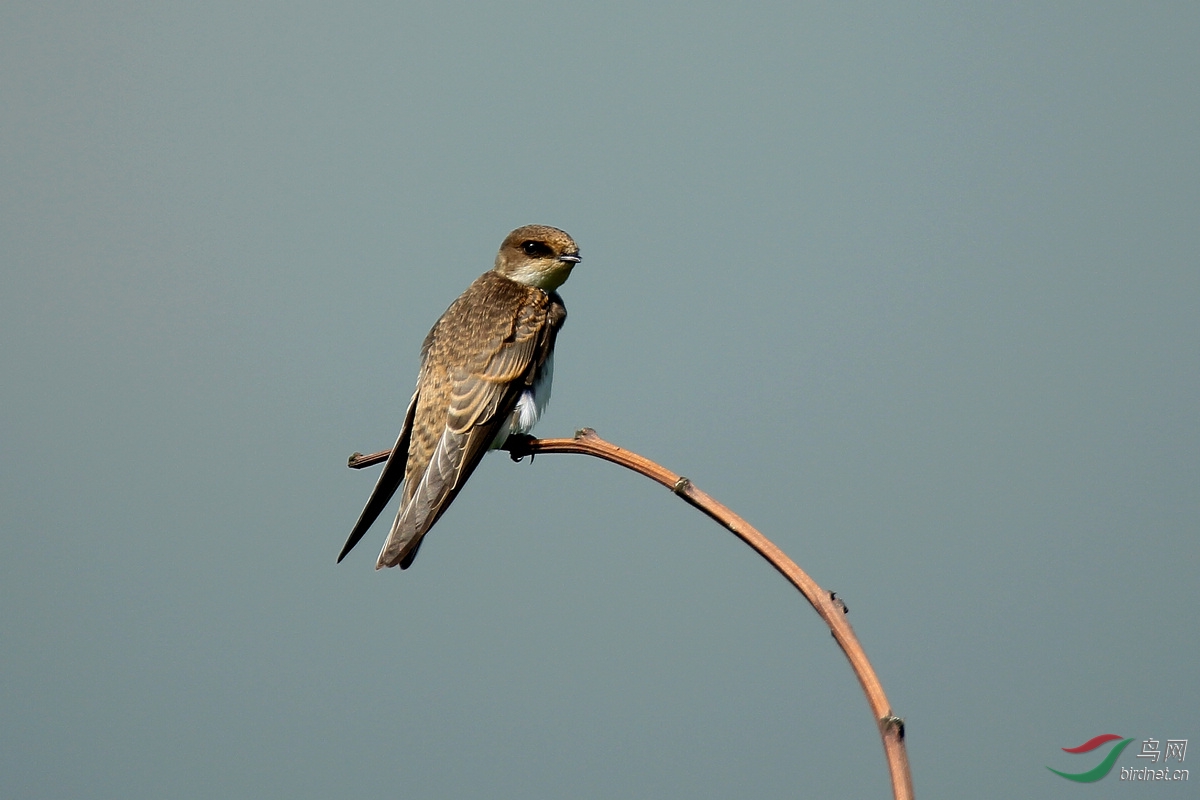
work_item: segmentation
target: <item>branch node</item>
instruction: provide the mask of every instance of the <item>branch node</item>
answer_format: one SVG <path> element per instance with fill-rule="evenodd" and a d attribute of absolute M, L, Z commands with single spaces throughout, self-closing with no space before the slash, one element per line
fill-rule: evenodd
<path fill-rule="evenodd" d="M 598 438 L 595 430 L 589 427 L 585 427 L 576 430 L 574 437 L 575 440 L 586 440 Z"/>
<path fill-rule="evenodd" d="M 672 491 L 676 494 L 681 496 L 685 495 L 692 485 L 689 478 L 680 476 L 673 486 Z"/>
<path fill-rule="evenodd" d="M 894 715 L 889 714 L 881 719 L 879 722 L 881 730 L 886 735 L 894 732 L 899 740 L 903 741 L 905 737 L 905 723 L 904 719 Z"/>
<path fill-rule="evenodd" d="M 841 599 L 837 597 L 837 593 L 831 590 L 830 595 L 830 599 L 833 604 L 841 610 L 843 614 L 849 614 L 849 609 L 846 603 Z"/>

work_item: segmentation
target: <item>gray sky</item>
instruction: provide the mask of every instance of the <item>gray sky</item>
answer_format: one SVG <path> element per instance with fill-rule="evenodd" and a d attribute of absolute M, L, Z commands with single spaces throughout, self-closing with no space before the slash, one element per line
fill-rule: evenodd
<path fill-rule="evenodd" d="M 864 700 L 839 650 L 803 599 L 746 547 L 658 487 L 583 457 L 488 458 L 405 572 L 372 570 L 383 523 L 339 566 L 333 562 L 376 477 L 344 468 L 347 453 L 391 445 L 415 380 L 420 340 L 444 308 L 487 266 L 510 228 L 535 221 L 568 229 L 586 258 L 562 291 L 571 316 L 559 340 L 554 401 L 538 433 L 563 436 L 584 425 L 683 474 L 749 519 L 827 588 L 838 591 L 907 731 L 920 797 L 1062 797 L 1074 789 L 1045 768 L 1084 772 L 1099 759 L 1061 752 L 1098 734 L 1190 739 L 1200 759 L 1200 536 L 1200 48 L 1200 4 L 1169 4 L 511 4 L 8 4 L 0 9 L 0 329 L 3 339 L 0 603 L 0 794 L 7 798 L 884 797 L 884 758 Z M 1088 797 L 1128 797 L 1114 770 Z M 1198 776 L 1155 793 L 1191 797 Z"/>

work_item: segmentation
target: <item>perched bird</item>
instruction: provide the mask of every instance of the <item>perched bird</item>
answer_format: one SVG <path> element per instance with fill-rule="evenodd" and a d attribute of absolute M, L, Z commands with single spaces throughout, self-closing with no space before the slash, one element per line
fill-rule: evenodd
<path fill-rule="evenodd" d="M 499 448 L 510 434 L 529 434 L 550 399 L 555 340 L 566 318 L 566 308 L 556 290 L 581 260 L 576 242 L 563 230 L 532 224 L 512 231 L 501 245 L 493 268 L 478 278 L 449 307 L 424 339 L 416 390 L 408 406 L 401 431 L 375 487 L 337 559 L 339 563 L 366 533 L 403 481 L 399 510 L 375 567 L 397 566 L 410 567 L 425 536 L 456 496 L 487 450 Z"/>

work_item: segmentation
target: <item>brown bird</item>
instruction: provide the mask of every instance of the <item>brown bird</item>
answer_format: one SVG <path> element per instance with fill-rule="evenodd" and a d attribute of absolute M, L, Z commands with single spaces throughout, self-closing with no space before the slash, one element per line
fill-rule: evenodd
<path fill-rule="evenodd" d="M 502 243 L 493 268 L 474 281 L 433 326 L 422 345 L 419 378 L 399 435 L 375 487 L 337 559 L 339 563 L 364 535 L 403 481 L 399 511 L 375 567 L 397 566 L 410 567 L 425 535 L 451 503 L 487 451 L 501 446 L 510 434 L 529 434 L 550 399 L 555 339 L 566 318 L 565 306 L 556 291 L 581 259 L 575 242 L 564 230 L 532 224 L 512 231 Z"/>

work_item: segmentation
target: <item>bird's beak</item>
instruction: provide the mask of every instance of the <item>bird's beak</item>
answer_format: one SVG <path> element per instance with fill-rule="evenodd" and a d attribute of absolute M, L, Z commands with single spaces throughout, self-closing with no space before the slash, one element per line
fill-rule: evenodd
<path fill-rule="evenodd" d="M 565 254 L 560 256 L 558 260 L 564 262 L 572 263 L 573 264 L 578 263 L 583 259 L 577 254 Z"/>

